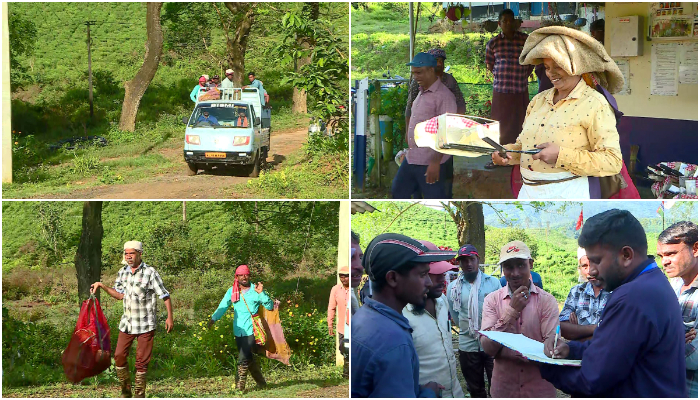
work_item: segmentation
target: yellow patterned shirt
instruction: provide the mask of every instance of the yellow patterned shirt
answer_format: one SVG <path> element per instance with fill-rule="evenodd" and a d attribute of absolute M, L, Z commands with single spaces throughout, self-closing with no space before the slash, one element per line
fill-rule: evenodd
<path fill-rule="evenodd" d="M 512 153 L 511 165 L 520 164 L 521 168 L 544 173 L 558 173 L 566 171 L 579 176 L 595 176 L 599 177 L 615 175 L 621 171 L 622 159 L 614 112 L 604 96 L 591 88 L 582 79 L 567 97 L 554 104 L 553 100 L 555 89 L 549 89 L 536 95 L 528 105 L 522 131 L 514 144 L 503 146 L 511 150 L 533 149 L 536 145 L 551 142 L 560 146 L 558 158 L 554 165 L 533 159 L 531 155 Z"/>

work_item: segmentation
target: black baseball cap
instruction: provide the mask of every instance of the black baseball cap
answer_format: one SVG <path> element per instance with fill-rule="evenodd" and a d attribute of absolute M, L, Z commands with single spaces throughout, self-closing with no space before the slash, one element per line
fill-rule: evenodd
<path fill-rule="evenodd" d="M 366 249 L 362 262 L 366 272 L 374 282 L 378 276 L 382 279 L 387 272 L 398 269 L 408 263 L 428 263 L 440 261 L 447 261 L 455 258 L 456 252 L 440 250 L 432 251 L 418 241 L 407 236 L 393 233 L 380 234 L 372 240 Z"/>
<path fill-rule="evenodd" d="M 477 250 L 474 245 L 468 244 L 466 244 L 459 248 L 457 255 L 457 259 L 458 259 L 465 256 L 469 256 L 473 255 L 479 257 L 479 255 Z"/>

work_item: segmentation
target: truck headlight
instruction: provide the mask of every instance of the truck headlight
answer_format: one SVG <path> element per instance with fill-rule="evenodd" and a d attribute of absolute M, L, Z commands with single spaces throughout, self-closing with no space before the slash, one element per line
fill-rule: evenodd
<path fill-rule="evenodd" d="M 234 146 L 239 146 L 248 145 L 250 142 L 250 137 L 248 136 L 234 136 L 233 145 Z"/>
<path fill-rule="evenodd" d="M 200 136 L 198 135 L 186 135 L 186 142 L 189 144 L 196 145 L 200 145 Z"/>

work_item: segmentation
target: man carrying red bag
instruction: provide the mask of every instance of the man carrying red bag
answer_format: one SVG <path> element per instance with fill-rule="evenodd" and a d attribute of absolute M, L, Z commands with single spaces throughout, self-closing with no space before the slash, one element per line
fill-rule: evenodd
<path fill-rule="evenodd" d="M 143 244 L 137 241 L 129 241 L 124 244 L 124 260 L 125 266 L 119 270 L 114 287 L 107 287 L 99 281 L 91 285 L 91 292 L 95 293 L 98 288 L 102 288 L 112 297 L 123 302 L 124 313 L 121 318 L 119 326 L 119 336 L 114 355 L 117 375 L 121 385 L 122 397 L 132 397 L 131 380 L 127 359 L 130 348 L 135 339 L 138 343 L 136 358 L 136 372 L 134 390 L 135 397 L 145 397 L 147 367 L 150 361 L 157 322 L 157 296 L 164 300 L 168 315 L 165 323 L 167 333 L 173 329 L 173 314 L 170 294 L 166 289 L 160 276 L 154 268 L 144 263 L 141 258 Z"/>

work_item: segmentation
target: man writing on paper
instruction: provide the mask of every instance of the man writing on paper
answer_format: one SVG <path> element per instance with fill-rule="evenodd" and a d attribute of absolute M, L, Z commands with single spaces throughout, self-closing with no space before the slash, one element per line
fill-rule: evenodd
<path fill-rule="evenodd" d="M 424 304 L 408 304 L 402 311 L 403 316 L 407 319 L 412 329 L 413 342 L 418 356 L 420 369 L 419 382 L 424 383 L 432 381 L 436 382 L 445 388 L 442 393 L 442 397 L 449 398 L 464 398 L 464 393 L 458 380 L 456 363 L 449 324 L 449 316 L 447 300 L 443 293 L 445 285 L 445 272 L 453 269 L 454 265 L 446 261 L 430 262 L 429 276 L 432 282 Z M 429 249 L 436 251 L 440 249 L 434 244 L 427 241 L 419 241 Z"/>
<path fill-rule="evenodd" d="M 698 398 L 698 354 L 697 350 L 698 342 L 697 336 L 698 320 L 698 225 L 689 221 L 683 221 L 672 225 L 660 234 L 657 244 L 657 253 L 661 257 L 662 263 L 667 275 L 671 278 L 671 284 L 678 299 L 681 310 L 685 334 L 686 385 L 691 398 Z"/>
<path fill-rule="evenodd" d="M 484 301 L 487 295 L 502 288 L 497 278 L 482 272 L 479 268 L 480 257 L 477 250 L 472 244 L 466 244 L 459 249 L 457 258 L 460 264 L 461 272 L 456 280 L 449 284 L 447 291 L 449 310 L 453 320 L 459 327 L 459 359 L 462 373 L 465 379 L 471 398 L 487 398 L 487 393 L 484 378 L 485 372 L 490 388 L 494 362 L 493 357 L 485 353 L 479 342 L 479 336 L 478 332 L 481 324 Z"/>
<path fill-rule="evenodd" d="M 554 350 L 554 337 L 545 340 L 545 354 L 552 358 L 582 359 L 581 368 L 540 365 L 542 376 L 561 390 L 572 395 L 594 397 L 687 397 L 685 353 L 685 337 L 682 318 L 678 310 L 678 301 L 666 277 L 656 264 L 653 258 L 647 257 L 647 239 L 643 228 L 637 219 L 628 211 L 613 209 L 594 216 L 586 221 L 578 241 L 579 246 L 584 247 L 590 263 L 589 274 L 602 283 L 602 289 L 612 292 L 592 340 L 582 343 L 559 340 Z"/>
<path fill-rule="evenodd" d="M 506 286 L 488 295 L 484 300 L 483 315 L 481 326 L 483 331 L 494 331 L 521 334 L 531 339 L 541 342 L 554 337 L 559 315 L 558 305 L 554 297 L 532 283 L 530 271 L 534 262 L 529 249 L 522 241 L 512 241 L 502 247 L 499 262 L 507 281 Z M 485 352 L 495 358 L 493 372 L 491 394 L 492 398 L 509 397 L 556 397 L 556 390 L 552 384 L 542 379 L 537 364 L 530 362 L 516 352 L 482 335 L 480 341 Z"/>
<path fill-rule="evenodd" d="M 589 261 L 584 248 L 578 248 L 579 280 L 585 282 L 575 286 L 571 289 L 564 306 L 559 316 L 562 337 L 571 340 L 585 341 L 591 339 L 595 330 L 600 322 L 602 314 L 609 297 L 610 292 L 603 290 L 599 282 L 589 274 Z"/>

